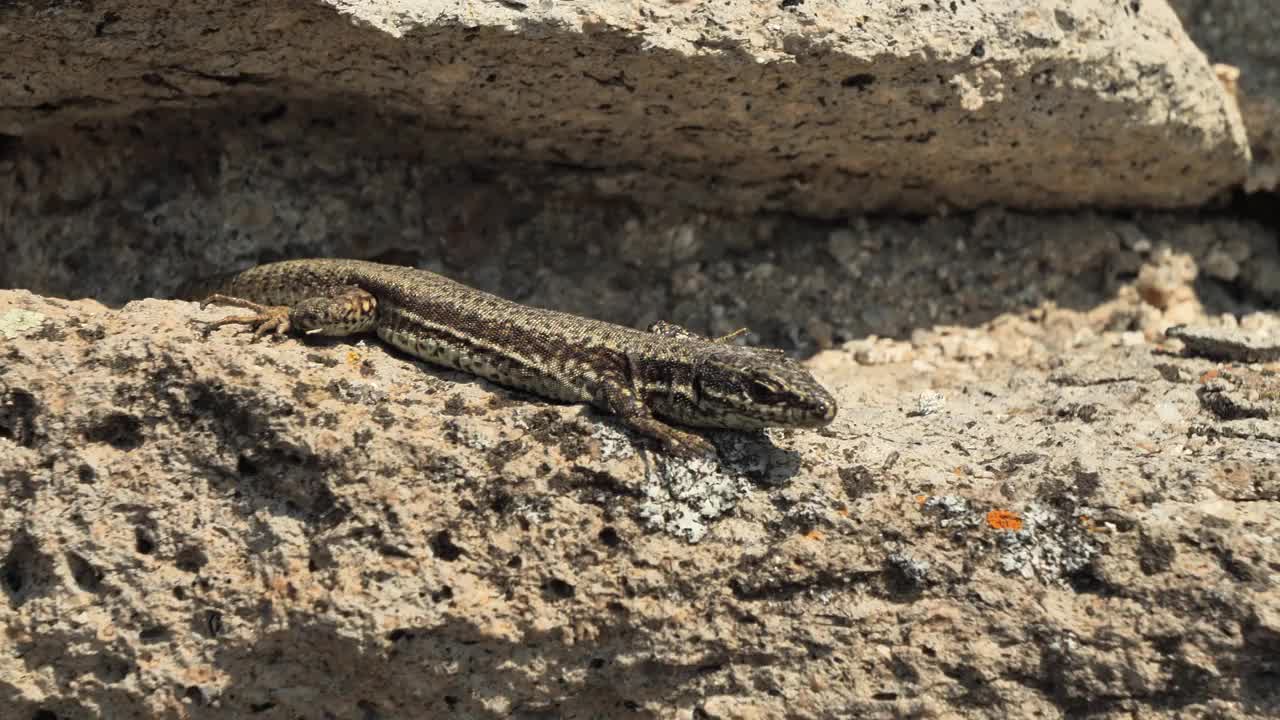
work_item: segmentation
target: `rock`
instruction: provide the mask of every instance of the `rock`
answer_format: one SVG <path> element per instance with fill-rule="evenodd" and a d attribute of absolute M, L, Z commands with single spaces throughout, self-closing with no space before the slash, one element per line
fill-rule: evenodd
<path fill-rule="evenodd" d="M 475 166 L 538 177 L 537 185 L 571 198 L 587 194 L 732 213 L 768 210 L 831 218 L 868 210 L 932 212 L 942 207 L 1178 207 L 1198 204 L 1243 181 L 1249 166 L 1246 140 L 1235 104 L 1163 0 L 930 4 L 753 3 L 479 2 L 403 0 L 387 3 L 240 4 L 109 0 L 90 4 L 12 4 L 0 7 L 0 56 L 10 59 L 0 83 L 0 146 L 79 142 L 96 149 L 106 119 L 119 118 L 125 134 L 142 125 L 153 144 L 163 123 L 185 138 L 215 137 L 253 125 L 279 142 L 320 126 L 337 127 L 358 154 L 391 143 L 456 176 Z M 204 155 L 195 146 L 163 159 L 206 170 L 227 147 Z M 157 185 L 153 204 L 175 189 Z M 29 184 L 40 168 L 18 169 Z M 110 159 L 78 158 L 89 167 Z"/>
<path fill-rule="evenodd" d="M 1280 334 L 1251 332 L 1233 328 L 1177 325 L 1166 330 L 1166 336 L 1182 341 L 1186 354 L 1227 362 L 1262 363 L 1280 360 Z"/>
<path fill-rule="evenodd" d="M 824 432 L 711 433 L 721 455 L 715 462 L 670 460 L 596 411 L 550 403 L 413 361 L 372 341 L 252 341 L 228 327 L 206 334 L 204 325 L 229 311 L 155 299 L 133 302 L 121 309 L 0 290 L 0 622 L 9 652 L 0 654 L 0 684 L 13 717 L 311 716 L 320 708 L 333 717 L 511 716 L 772 717 L 883 716 L 914 708 L 937 716 L 959 707 L 1057 717 L 1105 697 L 1108 707 L 1133 715 L 1159 714 L 1172 705 L 1190 714 L 1264 718 L 1280 711 L 1260 660 L 1274 643 L 1279 495 L 1272 419 L 1221 417 L 1196 394 L 1209 361 L 1111 345 L 1100 331 L 1087 336 L 1072 369 L 1051 373 L 1052 326 L 996 320 L 1001 334 L 1027 333 L 1025 357 L 937 357 L 926 374 L 908 364 L 859 365 L 847 351 L 824 351 L 812 366 L 842 404 L 837 422 Z M 1274 373 L 1232 373 L 1225 398 L 1276 398 Z"/>

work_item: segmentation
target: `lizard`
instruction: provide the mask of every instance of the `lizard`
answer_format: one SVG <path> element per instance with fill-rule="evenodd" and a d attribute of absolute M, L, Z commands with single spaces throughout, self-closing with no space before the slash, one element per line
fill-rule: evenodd
<path fill-rule="evenodd" d="M 227 325 L 251 326 L 255 339 L 271 334 L 282 336 L 290 333 L 337 337 L 373 333 L 382 341 L 416 358 L 557 401 L 586 403 L 616 416 L 624 426 L 660 442 L 668 453 L 684 456 L 715 456 L 715 447 L 704 437 L 673 426 L 751 430 L 767 427 L 816 428 L 831 424 L 838 410 L 832 395 L 798 362 L 777 349 L 741 346 L 732 342 L 744 329 L 719 338 L 704 337 L 675 324 L 659 321 L 644 331 L 563 312 L 515 303 L 423 269 L 347 259 L 299 259 L 269 263 L 186 286 L 178 296 L 208 304 L 237 306 L 253 312 L 213 321 L 209 329 Z"/>

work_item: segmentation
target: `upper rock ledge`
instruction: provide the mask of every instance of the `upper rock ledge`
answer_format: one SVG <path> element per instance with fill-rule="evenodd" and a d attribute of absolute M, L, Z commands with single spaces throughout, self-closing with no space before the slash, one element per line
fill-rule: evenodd
<path fill-rule="evenodd" d="M 546 169 L 554 187 L 732 212 L 764 209 L 825 216 L 872 210 L 924 211 L 989 204 L 1036 208 L 1194 205 L 1243 180 L 1249 152 L 1237 109 L 1166 3 L 1076 2 L 882 3 L 815 0 L 680 2 L 401 0 L 315 3 L 106 1 L 91 3 L 25 3 L 0 6 L 0 133 L 23 137 L 90 116 L 127 115 L 143 109 L 234 108 L 246 95 L 361 100 L 382 111 L 418 118 L 425 128 L 455 130 L 466 162 Z"/>

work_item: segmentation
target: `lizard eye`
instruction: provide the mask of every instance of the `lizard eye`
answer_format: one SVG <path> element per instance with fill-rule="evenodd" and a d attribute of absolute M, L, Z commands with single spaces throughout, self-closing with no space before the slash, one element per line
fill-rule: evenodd
<path fill-rule="evenodd" d="M 767 380 L 759 379 L 748 380 L 746 389 L 749 396 L 753 402 L 764 404 L 773 404 L 780 401 L 782 396 L 782 388 L 776 384 Z"/>

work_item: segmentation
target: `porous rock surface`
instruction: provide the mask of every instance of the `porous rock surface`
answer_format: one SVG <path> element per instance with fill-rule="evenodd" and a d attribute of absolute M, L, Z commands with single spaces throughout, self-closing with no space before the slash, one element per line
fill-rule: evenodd
<path fill-rule="evenodd" d="M 1275 364 L 1216 363 L 1162 334 L 1176 319 L 1215 337 L 1230 330 L 1274 336 L 1274 315 L 1206 317 L 1190 287 L 1197 263 L 1158 252 L 1110 299 L 1082 312 L 1047 304 L 973 326 L 922 328 L 908 340 L 865 338 L 816 355 L 809 363 L 842 405 L 836 423 L 821 432 L 713 433 L 718 461 L 668 460 L 597 411 L 547 402 L 419 363 L 369 342 L 252 341 L 230 328 L 205 331 L 226 310 L 170 301 L 138 300 L 119 310 L 14 291 L 0 292 L 0 628 L 0 702 L 17 717 L 675 717 L 1128 716 L 1145 713 L 1264 718 L 1279 712 L 1280 603 L 1275 570 L 1280 563 L 1280 385 Z"/>
<path fill-rule="evenodd" d="M 1274 214 L 1235 205 L 1175 212 L 1136 210 L 1197 203 L 1243 180 L 1248 156 L 1232 96 L 1162 2 L 984 3 L 688 2 L 106 3 L 0 4 L 0 289 L 0 326 L 0 718 L 380 718 L 1275 717 L 1280 715 L 1280 366 L 1280 256 Z M 670 460 L 596 410 L 556 404 L 426 365 L 369 341 L 260 340 L 205 324 L 229 311 L 161 300 L 182 280 L 273 259 L 319 255 L 365 258 L 429 268 L 514 299 L 641 327 L 663 318 L 715 336 L 748 326 L 747 339 L 802 356 L 841 403 L 837 422 L 821 432 L 712 433 L 717 461 Z M 907 210 L 985 204 L 1088 209 L 1048 214 L 994 207 L 922 218 L 886 215 L 815 221 L 861 209 Z M 1198 5 L 1195 17 L 1257 39 L 1265 26 Z"/>
<path fill-rule="evenodd" d="M 401 140 L 431 147 L 430 162 L 527 169 L 570 196 L 584 193 L 735 213 L 774 210 L 828 217 L 869 210 L 925 211 L 990 204 L 1031 208 L 1193 206 L 1244 180 L 1248 169 L 1248 146 L 1234 101 L 1164 1 L 883 3 L 810 0 L 795 2 L 473 2 L 458 0 L 398 0 L 394 2 L 248 2 L 107 0 L 93 3 L 6 3 L 0 7 L 0 131 L 5 145 L 75 127 L 79 121 L 163 111 L 226 111 L 269 98 L 257 121 L 271 122 L 302 101 L 365 107 L 409 121 Z M 347 125 L 346 135 L 368 135 L 363 125 Z"/>

